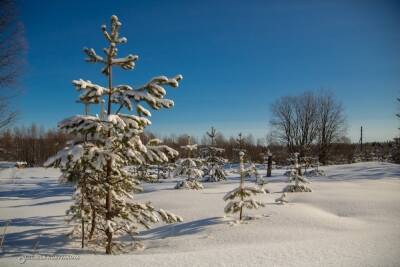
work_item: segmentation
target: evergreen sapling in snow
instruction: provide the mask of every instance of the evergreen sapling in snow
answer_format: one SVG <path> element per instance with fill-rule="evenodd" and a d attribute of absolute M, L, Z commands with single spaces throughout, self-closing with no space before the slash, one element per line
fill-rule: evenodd
<path fill-rule="evenodd" d="M 222 180 L 226 180 L 226 173 L 224 169 L 224 164 L 228 161 L 221 156 L 224 152 L 224 149 L 219 148 L 215 146 L 215 139 L 217 135 L 214 127 L 211 127 L 211 131 L 207 133 L 211 140 L 211 145 L 204 148 L 202 151 L 205 156 L 205 168 L 204 176 L 206 177 L 205 182 L 217 182 Z"/>
<path fill-rule="evenodd" d="M 251 164 L 247 167 L 244 167 L 244 177 L 250 179 L 254 176 L 254 182 L 259 185 L 264 183 L 264 181 L 261 176 L 257 168 L 256 164 L 252 163 L 249 163 Z M 240 171 L 239 172 L 240 174 Z"/>
<path fill-rule="evenodd" d="M 203 175 L 203 171 L 201 169 L 204 160 L 197 158 L 192 158 L 192 153 L 197 150 L 197 144 L 191 144 L 191 140 L 188 136 L 188 144 L 180 147 L 187 152 L 187 158 L 182 158 L 176 161 L 177 166 L 175 170 L 175 176 L 180 177 L 186 177 L 186 180 L 178 181 L 174 189 L 182 189 L 184 188 L 189 189 L 193 189 L 198 190 L 203 188 L 203 185 L 197 180 Z"/>
<path fill-rule="evenodd" d="M 257 209 L 260 207 L 264 207 L 264 203 L 252 198 L 253 195 L 261 194 L 265 194 L 265 191 L 259 188 L 250 186 L 244 186 L 244 166 L 243 160 L 244 156 L 244 152 L 240 150 L 239 154 L 240 164 L 240 183 L 238 187 L 229 192 L 224 196 L 223 200 L 228 202 L 224 210 L 226 214 L 230 214 L 239 213 L 239 220 L 241 221 L 243 217 L 243 208 L 253 209 Z"/>
<path fill-rule="evenodd" d="M 304 176 L 311 177 L 326 176 L 325 172 L 323 170 L 319 169 L 319 165 L 320 165 L 318 158 L 316 158 L 308 157 L 306 160 L 306 165 L 307 163 L 305 170 L 303 174 Z M 311 168 L 309 167 L 313 168 L 308 170 L 307 168 Z"/>
<path fill-rule="evenodd" d="M 300 167 L 298 161 L 298 153 L 294 153 L 294 168 L 290 171 L 289 176 L 289 183 L 293 183 L 291 184 L 286 186 L 283 191 L 286 192 L 312 192 L 311 188 L 306 185 L 309 183 L 308 179 L 307 179 L 301 175 L 299 169 Z"/>
<path fill-rule="evenodd" d="M 172 149 L 165 145 L 163 145 L 160 139 L 155 138 L 148 141 L 146 145 L 147 152 L 148 156 L 148 162 L 144 163 L 137 166 L 137 172 L 139 175 L 140 180 L 142 180 L 151 183 L 159 182 L 159 179 L 161 175 L 160 170 L 160 164 L 168 164 L 169 160 L 177 156 L 178 156 L 178 152 Z"/>
<path fill-rule="evenodd" d="M 268 183 L 263 177 L 262 178 L 257 168 L 256 164 L 252 163 L 249 168 L 245 169 L 244 174 L 245 172 L 244 176 L 250 178 L 253 176 L 255 177 L 255 184 L 259 186 L 259 188 L 265 191 L 265 193 L 269 193 L 269 190 L 263 187 Z"/>
<path fill-rule="evenodd" d="M 90 191 L 83 188 L 84 183 L 78 182 L 75 195 L 81 197 L 87 195 L 85 199 L 96 204 L 94 220 L 90 225 L 95 225 L 94 231 L 95 239 L 99 245 L 104 246 L 108 255 L 120 251 L 126 251 L 137 244 L 120 241 L 115 238 L 128 234 L 133 238 L 137 234 L 141 227 L 149 228 L 152 223 L 163 221 L 169 223 L 182 221 L 181 217 L 161 209 L 156 209 L 149 203 L 142 203 L 134 201 L 133 194 L 143 190 L 139 185 L 140 179 L 137 174 L 129 172 L 125 167 L 129 165 L 140 165 L 149 162 L 164 162 L 177 155 L 176 151 L 166 146 L 150 148 L 142 143 L 140 135 L 150 123 L 151 112 L 139 103 L 143 102 L 154 109 L 169 108 L 173 107 L 173 101 L 165 98 L 166 93 L 165 86 L 177 87 L 183 76 L 179 75 L 172 78 L 161 76 L 155 77 L 143 86 L 136 88 L 126 85 L 113 85 L 113 67 L 119 67 L 125 70 L 132 70 L 139 56 L 131 55 L 121 58 L 117 58 L 117 46 L 126 43 L 127 39 L 119 35 L 119 31 L 122 24 L 114 14 L 111 18 L 110 31 L 104 24 L 101 28 L 108 45 L 104 50 L 105 57 L 98 55 L 94 49 L 84 48 L 87 57 L 86 61 L 103 65 L 101 72 L 108 78 L 106 87 L 82 79 L 73 81 L 73 84 L 80 93 L 79 101 L 85 104 L 102 104 L 106 100 L 105 110 L 101 109 L 100 116 L 84 115 L 77 115 L 59 122 L 59 127 L 75 138 L 69 143 L 67 147 L 48 160 L 45 165 L 50 166 L 60 167 L 64 177 L 69 177 L 74 171 L 82 173 L 77 179 L 88 179 L 90 184 Z M 123 110 L 130 111 L 136 110 L 136 114 L 122 113 Z M 83 205 L 84 213 L 86 217 L 87 205 Z"/>

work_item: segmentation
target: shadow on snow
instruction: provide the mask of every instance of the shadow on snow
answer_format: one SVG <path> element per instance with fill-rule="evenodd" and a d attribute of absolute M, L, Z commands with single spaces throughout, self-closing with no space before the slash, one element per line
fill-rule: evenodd
<path fill-rule="evenodd" d="M 222 218 L 220 217 L 209 217 L 211 218 L 202 219 L 188 222 L 184 223 L 174 224 L 170 224 L 151 229 L 144 231 L 140 233 L 138 238 L 144 240 L 148 240 L 163 239 L 169 237 L 175 236 L 190 235 L 195 234 L 204 230 L 208 226 L 223 223 Z"/>

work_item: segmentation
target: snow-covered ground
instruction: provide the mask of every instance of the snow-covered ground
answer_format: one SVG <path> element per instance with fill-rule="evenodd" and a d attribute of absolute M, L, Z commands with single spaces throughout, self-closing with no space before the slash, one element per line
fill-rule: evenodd
<path fill-rule="evenodd" d="M 9 266 L 25 264 L 40 266 L 224 266 L 400 266 L 400 165 L 386 163 L 370 162 L 356 164 L 324 167 L 327 177 L 311 178 L 313 193 L 290 193 L 288 199 L 290 203 L 286 205 L 276 205 L 274 200 L 285 185 L 286 177 L 282 176 L 283 170 L 276 170 L 267 187 L 272 193 L 261 198 L 267 203 L 266 207 L 246 214 L 259 217 L 244 224 L 231 224 L 232 218 L 224 218 L 223 208 L 225 204 L 222 198 L 225 193 L 235 187 L 238 182 L 237 174 L 230 175 L 228 181 L 220 183 L 206 183 L 204 190 L 197 191 L 185 190 L 172 190 L 176 182 L 167 180 L 159 184 L 144 184 L 145 192 L 136 196 L 144 201 L 151 200 L 156 207 L 161 207 L 184 217 L 185 222 L 172 225 L 154 225 L 153 229 L 144 231 L 139 237 L 146 246 L 145 250 L 133 252 L 128 255 L 109 256 L 103 255 L 103 251 L 81 250 L 78 241 L 72 241 L 64 237 L 70 227 L 64 223 L 64 214 L 70 203 L 72 189 L 68 186 L 58 184 L 59 171 L 55 169 L 32 168 L 22 169 L 11 168 L 0 170 L 0 236 L 7 221 L 11 220 L 0 256 L 0 266 Z M 62 260 L 37 258 L 33 260 L 18 257 L 22 255 L 32 255 L 35 249 L 37 255 L 78 255 L 79 259 Z"/>

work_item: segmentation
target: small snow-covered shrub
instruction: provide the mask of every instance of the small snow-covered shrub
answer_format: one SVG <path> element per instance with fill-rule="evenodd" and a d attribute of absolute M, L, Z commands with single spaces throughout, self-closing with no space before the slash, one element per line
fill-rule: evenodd
<path fill-rule="evenodd" d="M 204 167 L 204 172 L 205 182 L 216 182 L 221 181 L 226 179 L 227 174 L 224 169 L 224 164 L 228 161 L 221 156 L 225 150 L 214 146 L 216 135 L 217 137 L 216 129 L 213 127 L 211 127 L 211 131 L 207 133 L 211 140 L 211 145 L 204 148 L 201 151 L 204 157 L 205 164 Z"/>
<path fill-rule="evenodd" d="M 295 155 L 294 166 L 289 175 L 289 180 L 288 182 L 293 184 L 291 184 L 286 186 L 283 190 L 285 192 L 311 192 L 312 190 L 307 185 L 309 182 L 306 178 L 299 174 L 299 169 L 300 167 L 298 163 L 298 153 L 295 153 Z"/>
<path fill-rule="evenodd" d="M 203 189 L 203 185 L 201 183 L 194 179 L 186 179 L 182 181 L 178 181 L 174 189 L 189 189 L 198 190 Z"/>
<path fill-rule="evenodd" d="M 300 184 L 296 185 L 289 185 L 285 187 L 283 191 L 286 192 L 312 192 L 311 188 L 308 187 L 304 185 L 299 185 Z"/>
<path fill-rule="evenodd" d="M 243 162 L 244 152 L 240 151 L 239 153 L 240 161 L 240 182 L 239 186 L 226 194 L 223 199 L 225 201 L 229 201 L 225 207 L 224 212 L 228 214 L 230 213 L 234 214 L 239 212 L 239 220 L 242 220 L 243 216 L 243 208 L 254 209 L 265 206 L 265 204 L 251 197 L 258 194 L 265 194 L 265 191 L 259 188 L 250 186 L 244 186 L 244 171 Z"/>
<path fill-rule="evenodd" d="M 175 176 L 180 177 L 184 177 L 187 179 L 184 181 L 178 181 L 174 189 L 188 188 L 186 189 L 202 189 L 203 187 L 199 181 L 196 180 L 203 176 L 203 171 L 201 170 L 203 162 L 203 160 L 198 158 L 191 158 L 191 153 L 197 149 L 197 144 L 190 144 L 190 136 L 188 140 L 188 145 L 180 147 L 188 152 L 188 157 L 186 158 L 179 159 L 176 163 L 177 166 L 175 170 Z"/>

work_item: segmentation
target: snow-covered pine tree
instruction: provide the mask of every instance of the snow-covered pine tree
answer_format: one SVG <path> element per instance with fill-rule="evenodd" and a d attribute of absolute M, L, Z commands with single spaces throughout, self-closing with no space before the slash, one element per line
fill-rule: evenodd
<path fill-rule="evenodd" d="M 245 168 L 243 165 L 243 176 L 246 178 L 251 178 L 253 175 L 255 179 L 255 182 L 261 190 L 262 190 L 266 193 L 270 193 L 268 192 L 270 191 L 263 186 L 268 183 L 265 179 L 262 178 L 257 168 L 256 164 L 252 163 L 251 163 L 249 167 Z M 244 139 L 242 133 L 239 133 L 237 138 L 236 141 L 238 145 L 239 149 L 234 149 L 238 151 L 247 152 L 245 151 L 247 150 L 243 149 L 244 145 Z"/>
<path fill-rule="evenodd" d="M 161 165 L 162 171 L 164 173 L 165 179 L 170 178 L 172 178 L 174 174 L 175 170 L 177 166 L 175 162 L 168 162 L 170 163 L 165 163 Z"/>
<path fill-rule="evenodd" d="M 160 176 L 158 172 L 160 171 L 159 164 L 168 163 L 170 159 L 174 158 L 174 157 L 178 156 L 178 152 L 175 150 L 165 145 L 163 145 L 160 139 L 155 138 L 148 141 L 146 145 L 147 152 L 148 156 L 148 159 L 146 163 L 139 164 L 137 167 L 137 172 L 139 175 L 139 179 L 150 183 L 158 182 Z M 157 164 L 157 166 L 149 164 Z"/>
<path fill-rule="evenodd" d="M 62 176 L 58 179 L 60 183 L 73 183 L 75 190 L 73 196 L 74 201 L 70 208 L 66 212 L 68 216 L 68 222 L 74 225 L 73 231 L 71 231 L 70 236 L 81 236 L 81 246 L 84 247 L 86 239 L 90 241 L 95 233 L 96 219 L 96 212 L 98 204 L 95 200 L 98 193 L 97 187 L 93 186 L 98 182 L 98 176 L 100 173 L 95 170 L 90 162 L 83 157 L 82 159 L 75 162 L 73 158 L 69 161 L 59 163 L 59 166 L 62 172 Z M 72 146 L 76 143 L 81 143 L 83 151 L 87 151 L 90 146 L 87 135 L 78 135 L 72 140 L 67 143 L 67 147 L 63 150 L 69 151 L 70 146 Z M 88 115 L 90 99 L 88 102 L 83 101 L 85 108 L 85 115 Z M 51 164 L 52 159 L 51 159 L 43 164 L 47 166 Z M 78 151 L 72 152 L 71 156 Z M 85 233 L 89 233 L 89 235 L 85 235 Z M 62 150 L 60 153 L 64 153 Z"/>
<path fill-rule="evenodd" d="M 242 135 L 242 133 L 239 133 L 237 138 L 235 139 L 236 143 L 238 146 L 238 148 L 233 148 L 231 151 L 239 153 L 236 155 L 239 155 L 240 152 L 246 153 L 246 150 L 242 147 L 244 147 L 244 139 Z M 239 169 L 234 169 L 230 172 L 235 173 L 239 173 L 240 175 L 240 166 L 239 168 Z M 245 170 L 246 172 L 246 170 L 243 165 L 244 174 L 243 174 L 245 178 L 246 176 Z M 238 156 L 238 160 L 239 166 L 240 164 L 240 156 Z M 229 167 L 232 168 L 232 166 Z"/>
<path fill-rule="evenodd" d="M 255 164 L 251 163 L 249 167 L 245 168 L 243 163 L 243 166 L 240 166 L 239 171 L 240 175 L 243 175 L 244 178 L 251 178 L 253 175 L 255 178 L 255 182 L 259 187 L 261 191 L 262 189 L 265 193 L 269 193 L 268 189 L 264 188 L 264 185 L 268 182 L 262 178 Z M 242 160 L 239 155 L 239 162 L 243 161 L 244 163 L 244 158 L 246 150 L 243 148 L 245 143 L 244 140 L 242 133 L 239 133 L 237 139 L 236 137 L 236 142 L 238 146 L 238 148 L 233 150 L 240 152 L 238 153 L 243 152 L 243 156 Z"/>
<path fill-rule="evenodd" d="M 147 163 L 145 164 L 143 164 L 136 166 L 135 171 L 138 175 L 138 178 L 142 181 L 149 182 L 147 183 L 152 183 L 157 182 L 157 178 L 155 174 L 152 172 L 151 171 L 151 165 Z"/>
<path fill-rule="evenodd" d="M 296 173 L 298 173 L 298 170 L 300 166 L 297 162 L 297 166 L 296 164 L 297 160 L 297 157 L 299 153 L 292 153 L 288 159 L 287 158 L 288 167 L 286 168 L 287 170 L 284 174 L 284 175 L 289 177 L 295 174 Z"/>
<path fill-rule="evenodd" d="M 310 182 L 306 178 L 299 174 L 300 173 L 299 168 L 300 168 L 298 158 L 299 153 L 294 153 L 294 167 L 289 173 L 289 180 L 288 182 L 293 184 L 291 184 L 286 186 L 283 190 L 285 192 L 312 192 L 311 188 L 306 185 Z"/>
<path fill-rule="evenodd" d="M 160 179 L 167 179 L 168 177 L 168 172 L 167 165 L 161 164 L 157 164 L 156 172 L 157 177 L 157 181 L 160 181 Z"/>
<path fill-rule="evenodd" d="M 224 211 L 228 214 L 231 213 L 239 213 L 239 219 L 241 222 L 243 215 L 243 208 L 256 209 L 260 207 L 264 207 L 264 203 L 261 202 L 252 198 L 252 195 L 265 194 L 265 191 L 261 189 L 256 187 L 246 186 L 244 184 L 244 152 L 240 150 L 239 154 L 240 166 L 240 182 L 239 186 L 226 194 L 223 199 L 225 201 L 229 201 L 225 207 Z"/>
<path fill-rule="evenodd" d="M 303 175 L 307 177 L 311 177 L 326 176 L 325 172 L 319 168 L 320 163 L 319 162 L 318 158 L 316 158 L 310 157 L 309 160 L 308 166 L 306 167 L 304 172 Z M 311 169 L 306 169 L 308 168 L 313 168 Z"/>
<path fill-rule="evenodd" d="M 154 109 L 170 108 L 174 105 L 173 100 L 165 99 L 166 91 L 163 86 L 177 87 L 183 76 L 179 75 L 172 78 L 160 76 L 154 78 L 144 85 L 135 89 L 128 85 L 120 85 L 114 86 L 112 82 L 112 71 L 114 67 L 120 67 L 125 70 L 132 70 L 139 56 L 131 55 L 121 58 L 117 58 L 117 45 L 126 43 L 127 39 L 118 35 L 122 24 L 114 14 L 111 18 L 110 32 L 104 24 L 101 28 L 109 46 L 104 49 L 105 57 L 98 55 L 94 49 L 84 48 L 88 62 L 103 64 L 102 73 L 107 77 L 108 85 L 104 87 L 83 79 L 72 81 L 77 90 L 81 92 L 80 99 L 81 103 L 96 104 L 102 103 L 103 98 L 106 98 L 106 110 L 100 113 L 100 117 L 89 115 L 76 115 L 59 123 L 60 128 L 75 137 L 66 148 L 47 161 L 46 166 L 60 167 L 65 177 L 71 174 L 64 170 L 78 169 L 84 162 L 92 167 L 88 170 L 96 174 L 86 176 L 93 179 L 91 187 L 94 192 L 91 196 L 97 204 L 96 209 L 95 225 L 96 239 L 99 244 L 105 247 L 108 254 L 127 249 L 133 245 L 114 240 L 116 237 L 126 234 L 134 236 L 141 226 L 149 228 L 151 223 L 155 223 L 162 220 L 168 223 L 182 221 L 181 217 L 161 209 L 157 210 L 149 203 L 138 203 L 133 200 L 133 193 L 141 191 L 140 182 L 136 174 L 132 174 L 123 167 L 129 165 L 144 164 L 148 161 L 156 160 L 161 162 L 177 154 L 173 149 L 165 147 L 161 149 L 150 149 L 141 142 L 140 135 L 146 126 L 150 125 L 150 112 L 139 103 L 144 102 Z M 124 108 L 129 111 L 136 109 L 137 115 L 120 113 Z M 77 188 L 77 193 L 82 192 L 82 188 Z M 86 136 L 88 140 L 83 140 L 81 136 Z"/>
<path fill-rule="evenodd" d="M 246 150 L 244 148 L 244 142 L 245 144 L 244 139 L 242 133 L 239 133 L 237 139 L 236 137 L 236 142 L 238 146 L 238 149 L 234 149 L 234 150 L 239 152 L 241 151 L 245 153 L 246 153 Z M 239 157 L 239 163 L 240 161 L 240 155 Z"/>
<path fill-rule="evenodd" d="M 217 182 L 222 180 L 226 180 L 226 173 L 224 169 L 224 164 L 228 161 L 221 156 L 225 150 L 215 146 L 215 139 L 217 135 L 216 129 L 212 126 L 210 132 L 205 132 L 211 140 L 211 145 L 207 146 L 202 149 L 202 152 L 204 156 L 205 164 L 205 171 L 204 176 L 206 177 L 205 182 Z"/>
<path fill-rule="evenodd" d="M 248 168 L 244 170 L 244 176 L 250 178 L 253 176 L 254 176 L 255 180 L 255 184 L 259 186 L 259 188 L 265 191 L 265 193 L 269 193 L 269 190 L 265 188 L 265 185 L 268 183 L 267 180 L 262 177 L 257 168 L 256 164 L 252 163 Z"/>
<path fill-rule="evenodd" d="M 250 163 L 250 165 L 246 168 L 244 170 L 244 177 L 247 178 L 252 178 L 250 177 L 254 176 L 256 182 L 256 184 L 260 177 L 260 175 L 256 166 L 254 163 Z"/>
<path fill-rule="evenodd" d="M 75 190 L 73 196 L 73 203 L 67 212 L 69 222 L 74 225 L 74 230 L 69 234 L 72 236 L 81 236 L 81 243 L 82 249 L 85 244 L 85 240 L 87 237 L 85 233 L 88 227 L 87 222 L 91 222 L 92 208 L 95 210 L 93 206 L 94 204 L 91 200 L 94 193 L 91 184 L 96 180 L 95 173 L 91 173 L 90 168 L 86 162 L 82 160 L 81 164 L 77 164 L 74 166 L 65 166 L 61 168 L 63 174 L 58 181 L 61 183 L 65 183 L 69 182 L 74 184 Z"/>
<path fill-rule="evenodd" d="M 185 158 L 178 159 L 176 163 L 177 166 L 175 170 L 175 176 L 180 177 L 186 177 L 186 180 L 178 181 L 174 189 L 182 189 L 184 188 L 189 189 L 193 189 L 198 190 L 203 188 L 203 185 L 197 180 L 203 175 L 203 171 L 201 169 L 203 162 L 203 160 L 199 158 L 192 158 L 192 153 L 198 149 L 197 144 L 191 144 L 191 139 L 188 135 L 188 144 L 180 147 L 187 152 L 187 157 Z"/>

